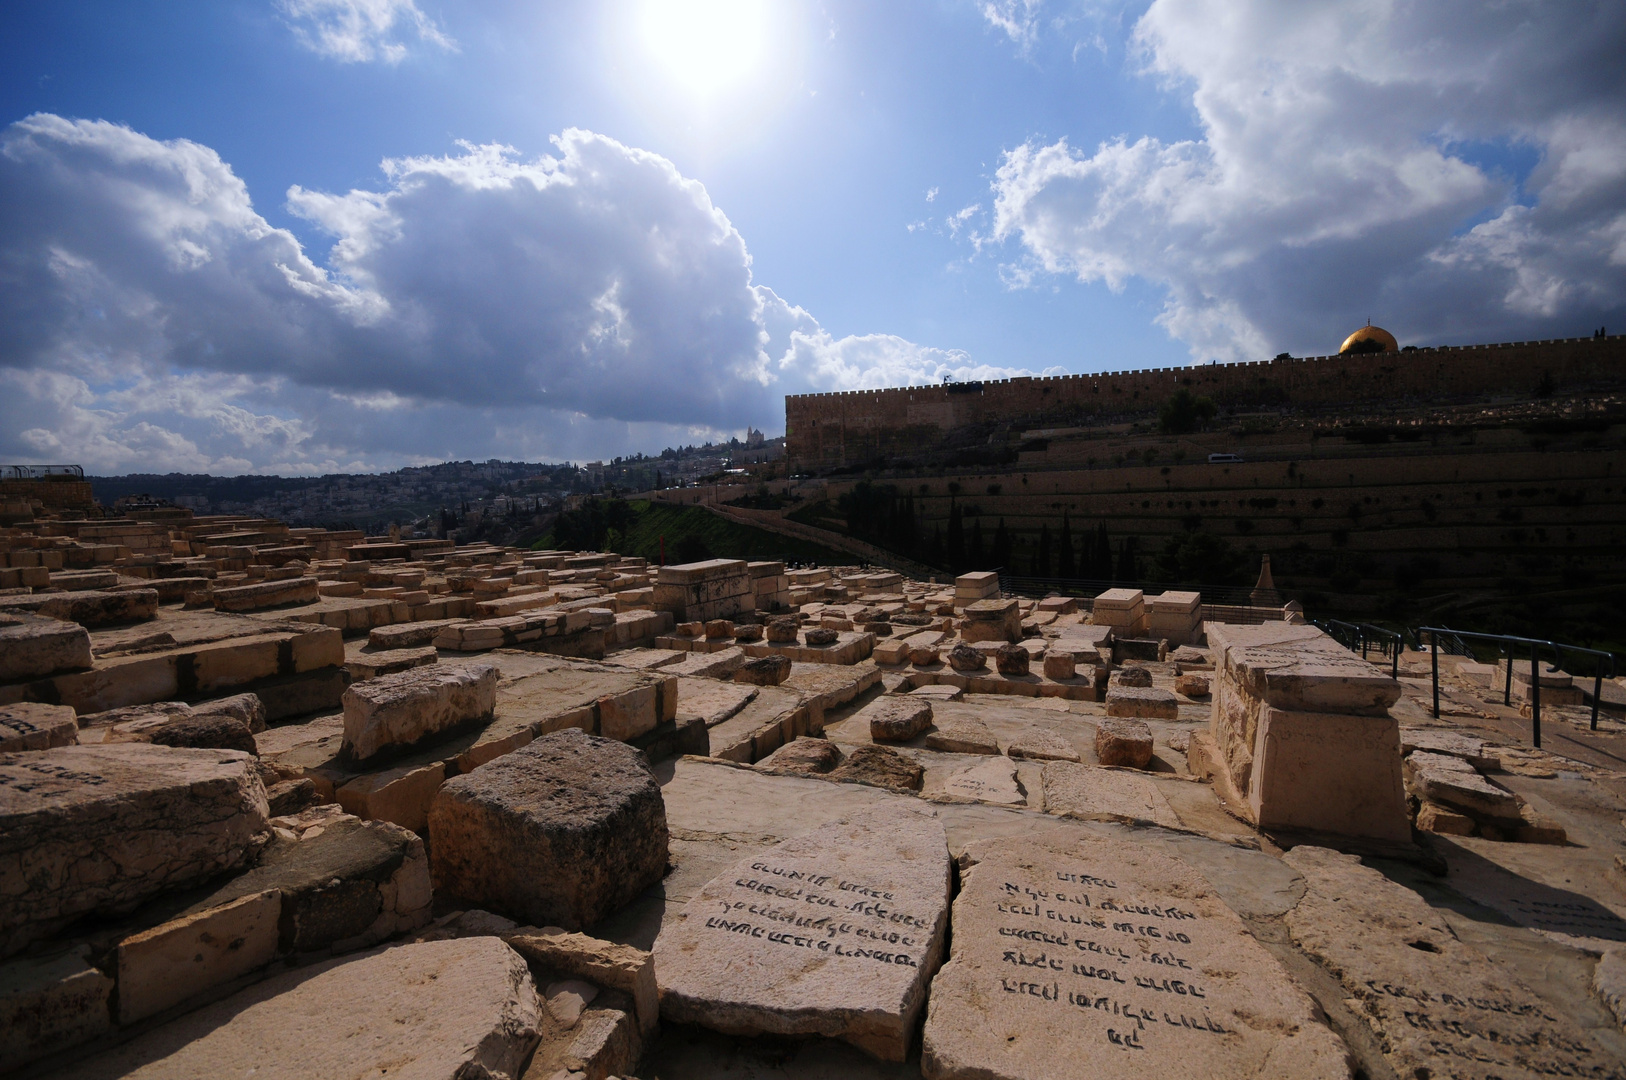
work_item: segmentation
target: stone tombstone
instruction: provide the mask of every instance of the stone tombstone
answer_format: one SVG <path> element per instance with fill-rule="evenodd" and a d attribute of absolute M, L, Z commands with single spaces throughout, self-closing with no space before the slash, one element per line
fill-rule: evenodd
<path fill-rule="evenodd" d="M 1080 840 L 1068 847 L 1051 847 L 1034 840 L 1008 838 L 972 844 L 953 914 L 953 952 L 932 985 L 922 1053 L 922 1074 L 930 1080 L 972 1077 L 1005 1080 L 1200 1078 L 1204 1080 L 1348 1078 L 1349 1056 L 1341 1040 L 1318 1020 L 1316 1006 L 1198 872 L 1167 854 L 1124 840 Z"/>
<path fill-rule="evenodd" d="M 427 815 L 434 891 L 534 925 L 557 925 L 569 930 L 588 928 L 626 904 L 665 874 L 670 843 L 664 803 L 656 778 L 638 751 L 627 744 L 566 728 L 444 783 Z"/>
<path fill-rule="evenodd" d="M 0 755 L 0 916 L 0 957 L 7 956 L 81 915 L 125 911 L 164 891 L 192 886 L 252 860 L 270 832 L 266 794 L 252 756 L 234 751 L 177 749 L 140 744 L 74 745 Z"/>
<path fill-rule="evenodd" d="M 948 915 L 950 862 L 943 825 L 931 815 L 901 806 L 882 806 L 829 823 L 741 861 L 707 883 L 687 906 L 680 921 L 669 923 L 657 938 L 653 954 L 663 1017 L 735 1035 L 817 1035 L 844 1040 L 886 1061 L 905 1060 L 930 979 L 941 959 Z"/>

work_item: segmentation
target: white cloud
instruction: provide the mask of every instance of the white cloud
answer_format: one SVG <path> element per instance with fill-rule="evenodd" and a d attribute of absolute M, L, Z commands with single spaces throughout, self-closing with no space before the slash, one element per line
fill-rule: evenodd
<path fill-rule="evenodd" d="M 1084 152 L 1063 141 L 1022 145 L 1007 154 L 995 178 L 994 237 L 1019 239 L 1024 253 L 1006 274 L 1016 284 L 1048 272 L 1119 288 L 1131 277 L 1146 278 L 1167 290 L 1160 323 L 1202 359 L 1258 359 L 1280 350 L 1329 351 L 1347 327 L 1370 316 L 1407 340 L 1491 340 L 1588 332 L 1626 297 L 1626 96 L 1617 75 L 1619 46 L 1626 37 L 1626 8 L 1605 3 L 1553 5 L 1524 0 L 1489 6 L 1464 0 L 1418 5 L 1356 0 L 1311 6 L 1272 0 L 1154 0 L 1132 35 L 1147 74 L 1190 100 L 1204 133 L 1199 140 L 1167 142 L 1151 136 L 1114 139 Z M 1539 161 L 1524 180 L 1491 162 Z"/>
<path fill-rule="evenodd" d="M 400 62 L 408 54 L 408 46 L 401 38 L 409 33 L 422 43 L 455 52 L 458 44 L 447 35 L 411 0 L 274 0 L 300 43 L 320 55 L 344 62 L 366 62 L 377 60 L 392 64 Z"/>
<path fill-rule="evenodd" d="M 1025 48 L 1032 45 L 1039 33 L 1039 15 L 1044 0 L 983 0 L 979 5 L 982 15 L 989 24 L 1007 34 L 1013 42 Z"/>
<path fill-rule="evenodd" d="M 761 428 L 782 429 L 783 394 L 999 374 L 964 357 L 885 335 L 836 336 L 753 280 L 746 243 L 700 185 L 657 156 L 578 129 L 557 137 L 553 154 L 529 160 L 502 146 L 464 146 L 456 155 L 387 160 L 378 190 L 325 193 L 292 187 L 287 206 L 334 237 L 323 266 L 254 210 L 245 185 L 211 149 L 183 140 L 160 142 L 117 125 L 38 114 L 0 132 L 0 378 L 0 458 L 70 459 L 97 470 L 221 470 L 230 461 L 274 471 L 308 471 L 361 461 L 378 468 L 443 457 L 596 458 Z"/>
<path fill-rule="evenodd" d="M 928 189 L 925 195 L 925 200 L 929 203 L 935 201 L 940 189 L 935 186 L 929 189 Z"/>

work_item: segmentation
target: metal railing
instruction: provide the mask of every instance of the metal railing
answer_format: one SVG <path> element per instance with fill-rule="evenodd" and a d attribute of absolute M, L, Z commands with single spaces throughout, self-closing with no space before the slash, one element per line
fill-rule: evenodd
<path fill-rule="evenodd" d="M 1398 662 L 1405 643 L 1405 637 L 1402 633 L 1365 623 L 1351 623 L 1333 619 L 1316 619 L 1313 623 L 1351 651 L 1359 651 L 1363 660 L 1368 658 L 1370 649 L 1376 647 L 1380 656 L 1391 657 L 1391 677 L 1398 678 Z"/>
<path fill-rule="evenodd" d="M 1426 634 L 1431 655 L 1433 706 L 1433 717 L 1440 717 L 1439 658 L 1442 643 L 1459 645 L 1469 656 L 1466 641 L 1482 641 L 1496 644 L 1505 661 L 1504 705 L 1510 706 L 1515 650 L 1528 653 L 1531 666 L 1530 687 L 1532 742 L 1535 747 L 1541 747 L 1541 657 L 1544 650 L 1550 651 L 1556 668 L 1562 669 L 1565 653 L 1588 656 L 1596 659 L 1590 723 L 1590 730 L 1596 731 L 1604 677 L 1613 678 L 1615 670 L 1613 653 L 1564 644 L 1555 641 L 1507 635 L 1476 633 L 1436 627 L 1420 627 L 1411 632 L 1420 650 Z"/>

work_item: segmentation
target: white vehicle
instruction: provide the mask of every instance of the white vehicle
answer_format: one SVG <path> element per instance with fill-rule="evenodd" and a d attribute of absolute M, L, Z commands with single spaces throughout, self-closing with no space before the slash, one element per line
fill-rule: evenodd
<path fill-rule="evenodd" d="M 1244 460 L 1241 456 L 1233 453 L 1210 453 L 1207 459 L 1209 464 L 1219 464 L 1242 463 Z"/>

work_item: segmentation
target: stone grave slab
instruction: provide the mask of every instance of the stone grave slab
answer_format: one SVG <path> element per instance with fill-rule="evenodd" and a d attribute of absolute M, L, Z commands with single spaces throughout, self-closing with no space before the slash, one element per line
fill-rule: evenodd
<path fill-rule="evenodd" d="M 240 752 L 179 749 L 140 744 L 76 746 L 0 755 L 0 897 L 0 956 L 8 955 L 78 915 L 129 907 L 162 891 L 194 884 L 242 864 L 268 833 L 266 795 L 252 756 Z"/>
<path fill-rule="evenodd" d="M 478 1077 L 517 1076 L 538 1039 L 541 1006 L 524 959 L 496 937 L 471 937 L 402 945 L 289 971 L 179 1019 L 68 1070 L 73 1080 L 154 1079 L 270 1075 L 294 1077 Z"/>
<path fill-rule="evenodd" d="M 535 925 L 556 925 L 573 930 L 589 927 L 624 905 L 665 873 L 669 841 L 663 801 L 653 774 L 635 749 L 626 744 L 568 729 L 540 738 L 440 787 L 428 818 L 435 890 Z"/>
<path fill-rule="evenodd" d="M 943 794 L 997 805 L 1026 806 L 1026 794 L 1017 778 L 1015 765 L 1011 760 L 1002 756 L 995 756 L 949 775 L 943 780 Z"/>
<path fill-rule="evenodd" d="M 1072 744 L 1055 733 L 1037 728 L 1030 728 L 1005 741 L 1005 752 L 1009 757 L 1036 760 L 1058 760 L 1072 762 L 1080 762 L 1081 756 Z"/>
<path fill-rule="evenodd" d="M 1457 937 L 1441 914 L 1411 890 L 1360 864 L 1358 857 L 1302 845 L 1285 854 L 1284 861 L 1304 876 L 1306 894 L 1283 918 L 1295 943 L 1339 978 L 1355 1011 L 1377 1034 L 1385 1057 L 1398 1075 L 1481 1078 L 1520 1076 L 1622 1076 L 1620 1062 L 1599 1049 L 1575 1023 L 1521 982 L 1507 968 Z"/>
<path fill-rule="evenodd" d="M 32 703 L 17 703 L 0 707 L 0 753 L 31 750 L 40 750 L 75 744 L 78 739 L 78 722 L 75 710 L 67 706 Z"/>
<path fill-rule="evenodd" d="M 1131 772 L 1062 761 L 1052 761 L 1043 766 L 1042 779 L 1046 812 L 1080 819 L 1154 824 L 1171 828 L 1180 828 L 1180 821 L 1155 781 Z"/>
<path fill-rule="evenodd" d="M 1200 874 L 1182 861 L 1134 842 L 1098 840 L 1053 847 L 1023 837 L 971 844 L 954 913 L 953 955 L 933 982 L 922 1053 L 922 1074 L 931 1080 L 973 1077 L 1003 1080 L 1060 1080 L 1084 1075 L 1105 1080 L 1143 1080 L 1147 1077 L 1304 1080 L 1350 1076 L 1349 1056 L 1341 1040 L 1317 1020 L 1317 1008 Z"/>
<path fill-rule="evenodd" d="M 757 687 L 749 685 L 704 678 L 680 678 L 678 691 L 679 713 L 686 716 L 701 716 L 708 728 L 717 726 L 735 715 L 757 696 Z"/>
<path fill-rule="evenodd" d="M 85 628 L 74 623 L 22 613 L 0 613 L 0 682 L 41 678 L 60 672 L 91 668 L 93 662 L 90 638 Z"/>
<path fill-rule="evenodd" d="M 820 1035 L 849 1042 L 884 1060 L 902 1061 L 908 1052 L 929 979 L 940 961 L 947 922 L 950 881 L 949 855 L 942 823 L 913 809 L 877 807 L 825 825 L 740 861 L 707 883 L 655 943 L 654 960 L 663 1016 L 735 1035 Z"/>
<path fill-rule="evenodd" d="M 389 749 L 409 747 L 447 731 L 491 715 L 495 704 L 499 668 L 489 662 L 414 668 L 353 685 L 344 694 L 345 746 L 357 761 L 366 761 Z"/>
<path fill-rule="evenodd" d="M 999 754 L 999 746 L 996 737 L 983 722 L 972 717 L 958 716 L 951 718 L 938 716 L 934 730 L 928 733 L 925 740 L 928 748 L 944 752 L 968 754 Z"/>

